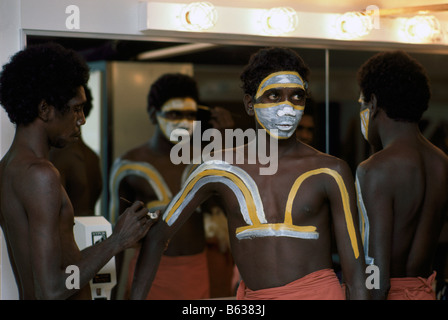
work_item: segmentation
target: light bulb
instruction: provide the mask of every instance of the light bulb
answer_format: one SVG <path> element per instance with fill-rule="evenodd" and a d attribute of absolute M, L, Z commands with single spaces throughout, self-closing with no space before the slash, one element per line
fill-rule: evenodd
<path fill-rule="evenodd" d="M 261 24 L 262 32 L 269 35 L 282 35 L 294 31 L 297 27 L 298 23 L 298 19 L 296 11 L 291 8 L 285 7 L 279 7 L 278 8 L 274 8 L 265 11 L 261 18 Z"/>
<path fill-rule="evenodd" d="M 402 26 L 400 30 L 400 34 L 402 38 L 406 41 L 413 42 L 434 42 L 438 40 L 442 34 L 440 24 L 437 18 L 433 16 L 416 16 L 411 18 L 403 20 Z"/>
<path fill-rule="evenodd" d="M 188 30 L 194 31 L 198 31 L 207 30 L 215 26 L 218 17 L 216 8 L 212 4 L 208 2 L 195 2 L 187 5 L 183 7 L 180 15 L 181 23 L 184 28 Z"/>
<path fill-rule="evenodd" d="M 372 19 L 370 16 L 360 12 L 348 12 L 337 17 L 335 24 L 335 28 L 336 34 L 339 38 L 346 39 L 355 39 L 369 34 L 373 27 L 372 23 Z"/>

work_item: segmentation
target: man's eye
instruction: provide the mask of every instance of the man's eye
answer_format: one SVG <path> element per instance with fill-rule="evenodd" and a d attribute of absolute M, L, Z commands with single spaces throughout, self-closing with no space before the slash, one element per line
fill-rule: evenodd
<path fill-rule="evenodd" d="M 270 92 L 272 93 L 269 93 L 268 97 L 269 99 L 274 100 L 278 98 L 278 94 L 274 92 Z"/>

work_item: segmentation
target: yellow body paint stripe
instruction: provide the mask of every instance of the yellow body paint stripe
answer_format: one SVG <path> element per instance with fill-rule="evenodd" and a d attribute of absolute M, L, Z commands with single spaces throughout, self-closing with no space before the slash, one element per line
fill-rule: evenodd
<path fill-rule="evenodd" d="M 257 91 L 257 95 L 254 97 L 257 99 L 262 96 L 265 92 L 273 88 L 299 88 L 305 90 L 304 86 L 299 84 L 293 83 L 275 83 L 264 87 L 261 91 Z"/>
<path fill-rule="evenodd" d="M 355 229 L 349 203 L 349 198 L 347 190 L 342 178 L 337 171 L 327 168 L 322 168 L 313 170 L 307 172 L 298 177 L 294 183 L 288 197 L 285 213 L 285 224 L 292 224 L 292 210 L 293 202 L 296 196 L 297 192 L 303 181 L 312 176 L 323 173 L 332 176 L 335 180 L 339 188 L 341 195 L 347 228 L 353 251 L 356 259 L 359 257 L 359 250 L 356 235 Z"/>
<path fill-rule="evenodd" d="M 146 204 L 147 208 L 151 208 L 156 206 L 167 205 L 170 200 L 169 193 L 166 189 L 162 182 L 159 178 L 156 172 L 149 168 L 139 164 L 133 163 L 126 163 L 128 164 L 121 165 L 112 178 L 112 186 L 111 191 L 116 190 L 117 185 L 117 180 L 123 172 L 128 171 L 139 171 L 145 174 L 146 178 L 153 181 L 156 185 L 158 189 L 162 196 L 162 199 L 157 200 L 150 202 Z M 115 217 L 118 216 L 115 211 L 118 209 L 114 203 L 118 201 L 113 201 L 111 208 L 111 223 L 114 224 L 115 222 Z M 116 197 L 118 200 L 118 194 L 116 195 L 112 194 L 112 197 Z"/>
<path fill-rule="evenodd" d="M 288 105 L 295 109 L 300 110 L 304 110 L 305 108 L 305 106 L 297 105 L 295 105 L 289 101 L 281 101 L 283 102 L 273 103 L 260 103 L 254 104 L 254 108 L 258 108 L 262 109 L 263 108 L 267 108 L 274 107 L 280 105 Z"/>
<path fill-rule="evenodd" d="M 277 230 L 289 230 L 299 232 L 314 232 L 316 231 L 316 227 L 312 226 L 298 226 L 290 224 L 281 223 L 269 224 L 261 224 L 260 222 L 260 224 L 241 227 L 237 228 L 236 231 L 237 234 L 244 231 L 249 230 L 262 230 L 266 229 Z"/>
<path fill-rule="evenodd" d="M 267 77 L 263 79 L 259 85 L 258 90 L 257 88 L 256 98 L 258 98 L 267 90 L 265 89 L 261 89 L 263 88 L 265 83 L 271 78 L 280 75 L 292 75 L 297 76 L 301 81 L 303 85 L 304 83 L 303 78 L 300 76 L 298 72 L 292 71 L 279 71 L 281 72 L 276 72 L 268 75 Z M 280 84 L 275 85 L 278 87 Z M 299 86 L 298 84 L 294 84 L 294 85 Z M 267 87 L 271 87 L 273 85 L 271 85 Z M 288 85 L 286 82 L 285 85 Z M 282 86 L 284 85 L 282 84 L 281 84 Z"/>
<path fill-rule="evenodd" d="M 257 216 L 255 203 L 253 202 L 253 198 L 250 191 L 239 177 L 232 173 L 225 171 L 218 170 L 214 169 L 209 169 L 199 173 L 188 183 L 177 202 L 175 203 L 165 219 L 165 221 L 168 221 L 184 200 L 187 195 L 198 181 L 202 178 L 208 176 L 221 176 L 229 179 L 237 185 L 242 192 L 246 202 L 249 215 L 251 221 L 255 224 L 261 224 Z"/>

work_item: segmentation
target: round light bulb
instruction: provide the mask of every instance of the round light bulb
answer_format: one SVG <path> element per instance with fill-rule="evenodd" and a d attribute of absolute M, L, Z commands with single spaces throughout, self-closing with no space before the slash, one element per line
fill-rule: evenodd
<path fill-rule="evenodd" d="M 217 10 L 211 3 L 207 2 L 195 2 L 187 5 L 183 8 L 180 16 L 182 25 L 185 29 L 194 31 L 198 31 L 207 30 L 215 26 L 217 19 Z"/>

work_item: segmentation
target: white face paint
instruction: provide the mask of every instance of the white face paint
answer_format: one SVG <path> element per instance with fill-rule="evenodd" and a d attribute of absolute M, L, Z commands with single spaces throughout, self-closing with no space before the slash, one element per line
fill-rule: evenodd
<path fill-rule="evenodd" d="M 272 137 L 279 139 L 287 139 L 293 135 L 300 121 L 304 111 L 304 106 L 293 104 L 289 100 L 276 103 L 257 103 L 254 105 L 255 115 L 258 122 Z M 275 88 L 299 88 L 305 90 L 307 86 L 306 82 L 303 81 L 300 75 L 296 72 L 285 71 L 271 74 L 264 79 L 260 84 L 256 94 L 255 99 L 259 98 L 268 90 Z"/>
<path fill-rule="evenodd" d="M 368 108 L 360 112 L 361 130 L 363 136 L 368 142 L 368 128 L 370 115 L 370 111 Z"/>
<path fill-rule="evenodd" d="M 176 136 L 181 136 L 187 134 L 191 136 L 193 132 L 194 128 L 194 123 L 195 119 L 185 117 L 184 114 L 188 113 L 193 114 L 197 112 L 197 103 L 193 99 L 189 98 L 174 98 L 169 100 L 162 106 L 160 114 L 157 115 L 157 119 L 160 127 L 163 133 L 167 139 L 171 141 L 170 137 L 174 132 Z M 165 114 L 167 116 L 162 116 Z M 178 141 L 173 141 L 176 143 Z"/>
<path fill-rule="evenodd" d="M 360 112 L 361 130 L 362 134 L 366 141 L 368 141 L 368 130 L 370 115 L 370 110 L 367 108 L 366 108 Z M 359 100 L 358 101 L 361 105 L 363 108 L 364 104 L 364 97 L 361 93 Z"/>
<path fill-rule="evenodd" d="M 260 125 L 272 136 L 278 139 L 285 139 L 291 137 L 295 131 L 300 121 L 303 114 L 303 106 L 300 110 L 294 105 L 288 102 L 286 102 L 270 106 L 271 104 L 255 104 L 255 112 L 256 118 Z M 277 135 L 274 135 L 273 130 L 277 129 Z"/>

